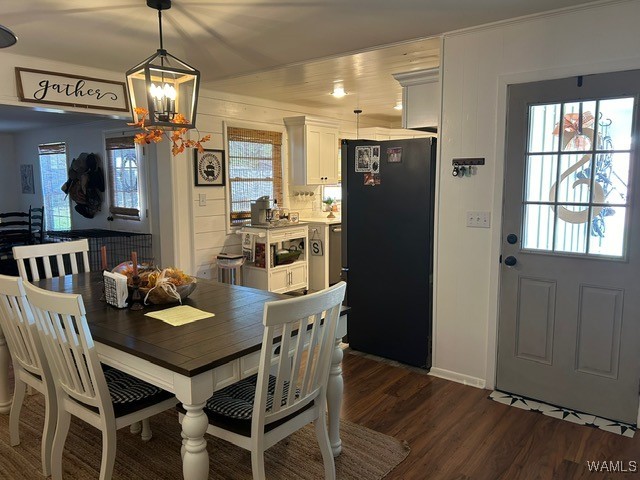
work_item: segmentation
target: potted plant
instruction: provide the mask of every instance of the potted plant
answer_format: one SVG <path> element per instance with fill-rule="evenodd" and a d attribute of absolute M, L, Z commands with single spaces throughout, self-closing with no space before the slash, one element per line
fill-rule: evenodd
<path fill-rule="evenodd" d="M 335 218 L 335 216 L 333 213 L 333 205 L 335 201 L 332 197 L 328 197 L 327 198 L 323 200 L 323 202 L 327 207 L 327 211 L 329 211 L 329 216 L 328 214 L 327 218 Z"/>

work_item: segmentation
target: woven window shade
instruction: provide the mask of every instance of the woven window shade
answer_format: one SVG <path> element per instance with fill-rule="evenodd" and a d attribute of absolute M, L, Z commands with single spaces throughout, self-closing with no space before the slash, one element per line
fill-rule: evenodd
<path fill-rule="evenodd" d="M 281 157 L 282 133 L 277 132 L 230 127 L 227 129 L 229 165 L 230 195 L 230 220 L 232 225 L 241 225 L 250 223 L 251 211 L 250 205 L 251 201 L 263 196 L 267 196 L 282 206 L 283 195 L 282 190 L 282 162 Z"/>
<path fill-rule="evenodd" d="M 47 155 L 62 154 L 66 154 L 66 147 L 65 143 L 52 143 L 50 144 L 43 144 L 38 146 L 39 155 Z"/>
<path fill-rule="evenodd" d="M 119 217 L 132 220 L 140 220 L 138 180 L 139 172 L 138 160 L 133 136 L 119 136 L 105 139 L 108 167 L 109 171 L 108 182 L 110 197 L 110 213 Z"/>

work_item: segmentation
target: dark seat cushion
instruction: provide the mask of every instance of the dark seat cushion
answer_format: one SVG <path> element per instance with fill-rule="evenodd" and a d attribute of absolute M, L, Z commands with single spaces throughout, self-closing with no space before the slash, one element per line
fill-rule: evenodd
<path fill-rule="evenodd" d="M 208 400 L 204 409 L 210 424 L 241 435 L 249 437 L 251 433 L 251 424 L 257 379 L 257 373 L 215 392 Z M 270 431 L 313 406 L 314 402 L 310 402 L 303 408 L 284 418 L 266 425 L 265 432 Z M 267 398 L 267 413 L 271 410 L 273 405 L 276 381 L 276 377 L 270 374 Z M 285 405 L 289 390 L 289 382 L 284 383 L 281 405 Z M 186 413 L 182 405 L 178 405 L 178 411 Z M 296 390 L 296 398 L 300 391 Z"/>
<path fill-rule="evenodd" d="M 257 383 L 257 374 L 255 374 L 215 392 L 208 400 L 206 405 L 206 409 L 214 413 L 219 414 L 232 419 L 245 420 L 251 420 Z M 268 411 L 272 410 L 276 383 L 276 377 L 270 374 L 269 379 L 267 401 L 266 406 Z M 285 404 L 289 389 L 289 382 L 285 382 L 283 388 L 283 395 L 281 401 L 281 405 Z"/>
<path fill-rule="evenodd" d="M 113 406 L 115 417 L 118 418 L 156 404 L 173 397 L 173 394 L 119 370 L 105 365 L 103 365 L 103 371 Z M 97 408 L 91 406 L 85 405 L 89 409 L 98 412 Z"/>

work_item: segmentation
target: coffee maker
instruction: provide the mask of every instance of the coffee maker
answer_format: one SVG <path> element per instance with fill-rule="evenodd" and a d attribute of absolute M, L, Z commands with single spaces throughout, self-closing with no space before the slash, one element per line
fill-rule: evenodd
<path fill-rule="evenodd" d="M 268 196 L 263 196 L 254 201 L 251 202 L 251 225 L 268 225 L 271 220 L 271 215 L 270 200 Z"/>

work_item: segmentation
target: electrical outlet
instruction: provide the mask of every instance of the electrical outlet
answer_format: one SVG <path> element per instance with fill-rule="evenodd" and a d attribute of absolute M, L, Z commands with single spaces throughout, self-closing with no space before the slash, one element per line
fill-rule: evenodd
<path fill-rule="evenodd" d="M 207 201 L 206 194 L 200 193 L 198 199 L 199 197 L 199 206 L 203 207 L 207 205 Z"/>
<path fill-rule="evenodd" d="M 471 211 L 467 212 L 466 219 L 466 223 L 467 227 L 476 228 L 490 228 L 491 212 Z"/>

